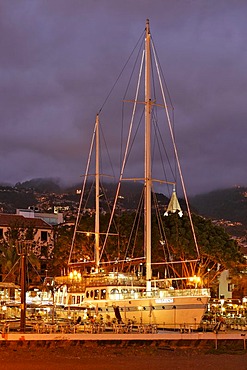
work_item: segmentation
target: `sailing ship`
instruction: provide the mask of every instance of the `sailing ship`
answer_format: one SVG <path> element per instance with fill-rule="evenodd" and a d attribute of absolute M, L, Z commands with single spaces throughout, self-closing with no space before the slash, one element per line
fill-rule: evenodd
<path fill-rule="evenodd" d="M 164 278 L 153 276 L 152 269 L 153 264 L 152 257 L 152 191 L 154 182 L 161 184 L 168 182 L 152 178 L 152 140 L 151 136 L 152 112 L 154 105 L 164 109 L 171 128 L 171 123 L 166 100 L 162 89 L 163 103 L 158 105 L 151 95 L 151 55 L 152 41 L 150 32 L 149 21 L 146 21 L 143 56 L 145 67 L 145 102 L 139 102 L 136 94 L 132 102 L 134 111 L 139 103 L 143 104 L 145 120 L 145 156 L 144 177 L 134 179 L 135 181 L 142 180 L 144 184 L 144 245 L 145 255 L 143 259 L 125 258 L 128 263 L 135 262 L 134 268 L 127 271 L 120 271 L 119 264 L 107 264 L 106 261 L 100 261 L 110 233 L 110 225 L 106 231 L 103 246 L 100 246 L 100 210 L 99 203 L 100 193 L 99 142 L 99 115 L 96 116 L 94 134 L 96 159 L 95 178 L 95 219 L 94 242 L 94 260 L 88 264 L 90 269 L 85 269 L 85 262 L 88 263 L 87 259 L 76 261 L 72 258 L 76 235 L 79 225 L 82 200 L 80 202 L 70 254 L 69 263 L 69 275 L 56 277 L 55 305 L 75 310 L 86 320 L 90 317 L 99 318 L 105 322 L 131 323 L 135 325 L 142 324 L 154 324 L 161 328 L 170 328 L 177 329 L 183 326 L 197 329 L 205 312 L 210 295 L 208 289 L 203 287 L 199 276 L 166 276 L 170 266 L 174 267 L 177 262 L 172 260 L 165 262 Z M 116 204 L 120 196 L 121 183 L 124 179 L 124 173 L 130 145 L 129 135 L 127 145 L 120 173 L 120 180 L 117 187 L 116 194 L 110 219 L 111 225 Z M 173 213 L 182 216 L 182 211 L 176 194 L 174 182 L 168 183 L 173 185 L 172 197 L 163 217 Z M 197 258 L 179 263 L 192 265 L 196 267 L 200 258 L 194 228 L 192 223 L 192 234 L 195 241 L 197 252 Z M 186 194 L 184 191 L 188 217 L 192 222 L 192 219 Z M 176 146 L 174 151 L 178 164 L 178 173 L 182 176 Z M 88 175 L 89 162 L 88 162 L 82 190 L 82 196 L 85 190 L 85 180 Z M 171 130 L 172 141 L 175 146 L 173 130 Z M 182 188 L 185 192 L 183 179 L 181 179 Z"/>

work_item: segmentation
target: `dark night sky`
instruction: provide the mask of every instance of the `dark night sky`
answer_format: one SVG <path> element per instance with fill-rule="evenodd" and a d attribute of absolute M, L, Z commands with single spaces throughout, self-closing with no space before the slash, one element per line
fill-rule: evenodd
<path fill-rule="evenodd" d="M 123 65 L 145 27 L 146 18 L 150 19 L 152 35 L 155 42 L 175 109 L 177 139 L 183 171 L 189 194 L 197 194 L 215 189 L 247 184 L 246 178 L 247 88 L 247 1 L 238 0 L 38 0 L 0 0 L 0 98 L 1 116 L 0 149 L 0 182 L 13 183 L 39 177 L 56 177 L 68 182 L 79 182 L 84 167 L 95 116 L 112 86 Z M 114 142 L 115 129 L 111 133 L 110 142 Z"/>

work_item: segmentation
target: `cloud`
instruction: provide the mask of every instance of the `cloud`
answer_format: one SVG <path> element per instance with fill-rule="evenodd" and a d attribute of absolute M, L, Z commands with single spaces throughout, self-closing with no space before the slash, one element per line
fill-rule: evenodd
<path fill-rule="evenodd" d="M 129 55 L 145 27 L 145 18 L 150 17 L 151 29 L 175 109 L 176 138 L 189 193 L 198 193 L 237 184 L 246 185 L 245 167 L 246 137 L 246 98 L 247 80 L 246 74 L 247 52 L 245 45 L 247 5 L 245 1 L 199 1 L 145 0 L 135 1 L 97 0 L 85 1 L 69 0 L 30 1 L 2 0 L 1 4 L 0 21 L 0 46 L 2 51 L 0 55 L 0 99 L 1 123 L 0 146 L 0 182 L 16 182 L 43 176 L 56 176 L 72 182 L 79 178 L 85 165 L 96 113 L 101 107 Z M 115 164 L 119 163 L 119 144 L 121 121 L 116 115 L 117 95 L 114 91 L 113 97 L 114 104 L 109 115 L 102 112 L 103 117 L 107 119 L 106 130 L 106 139 Z M 137 150 L 133 167 L 140 169 L 141 152 Z"/>

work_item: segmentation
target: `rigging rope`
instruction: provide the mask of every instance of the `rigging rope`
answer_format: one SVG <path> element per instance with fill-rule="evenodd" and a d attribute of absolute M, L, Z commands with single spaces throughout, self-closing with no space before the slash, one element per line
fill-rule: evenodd
<path fill-rule="evenodd" d="M 74 231 L 72 239 L 72 242 L 70 250 L 68 263 L 70 263 L 75 241 L 77 228 L 78 227 L 81 209 L 82 203 L 86 185 L 86 180 L 87 182 L 89 168 L 94 144 L 96 134 L 96 130 L 97 124 L 95 123 L 94 129 L 91 142 L 88 158 L 86 168 L 84 179 L 81 191 L 81 195 L 79 203 L 77 216 L 75 224 Z"/>
<path fill-rule="evenodd" d="M 132 131 L 133 129 L 134 117 L 137 105 L 137 101 L 140 85 L 141 76 L 141 72 L 143 68 L 144 58 L 144 54 L 143 52 L 142 59 L 139 74 L 137 86 L 135 96 L 133 107 L 132 114 L 129 127 L 129 131 L 124 155 L 123 161 L 120 173 L 120 176 L 114 201 L 112 212 L 110 218 L 109 224 L 106 235 L 105 241 L 101 252 L 100 259 L 101 259 L 106 243 L 110 229 L 112 221 L 116 206 L 120 190 L 121 182 L 123 178 L 123 175 L 126 163 L 129 150 L 130 143 Z"/>
<path fill-rule="evenodd" d="M 157 61 L 156 54 L 154 48 L 153 49 L 154 55 L 158 76 L 161 90 L 164 104 L 170 133 L 174 149 L 175 156 L 181 181 L 181 183 L 184 195 L 190 221 L 193 237 L 195 244 L 198 259 L 200 259 L 200 254 L 195 233 L 195 231 L 192 220 L 192 217 L 188 200 L 187 193 L 186 191 L 180 163 L 174 135 L 173 131 L 170 117 L 166 98 L 162 84 L 159 66 Z M 153 48 L 153 44 L 152 42 L 152 46 Z"/>
<path fill-rule="evenodd" d="M 99 113 L 100 113 L 107 102 L 119 80 L 128 63 L 132 56 L 140 41 L 143 37 L 143 35 L 145 32 L 144 30 L 143 32 L 138 40 L 129 57 L 125 63 L 115 82 L 109 92 L 100 109 L 99 108 Z"/>

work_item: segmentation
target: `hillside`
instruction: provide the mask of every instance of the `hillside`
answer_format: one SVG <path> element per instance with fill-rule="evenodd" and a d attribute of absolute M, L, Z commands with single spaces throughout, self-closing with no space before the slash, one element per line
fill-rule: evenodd
<path fill-rule="evenodd" d="M 54 206 L 69 207 L 71 216 L 77 210 L 80 196 L 78 192 L 81 188 L 81 185 L 76 185 L 66 188 L 57 184 L 56 180 L 50 179 L 34 179 L 23 183 L 17 183 L 14 187 L 2 185 L 0 185 L 0 212 L 9 213 L 15 213 L 17 208 L 37 207 L 41 211 L 53 211 Z M 125 182 L 122 185 L 119 197 L 119 207 L 123 210 L 135 210 L 138 206 L 143 188 L 142 184 L 138 183 L 132 183 Z M 105 183 L 101 189 L 100 207 L 106 211 L 109 211 L 109 204 L 112 204 L 116 193 L 116 184 L 112 183 Z M 85 189 L 88 199 L 87 204 L 87 208 L 94 208 L 93 186 L 95 186 L 91 183 L 87 185 L 86 190 Z M 169 200 L 162 194 L 156 194 L 157 200 L 161 207 L 165 207 Z"/>
<path fill-rule="evenodd" d="M 227 229 L 231 234 L 236 235 L 242 235 L 246 234 L 247 224 L 247 188 L 243 187 L 235 187 L 228 189 L 223 189 L 204 194 L 198 195 L 190 199 L 191 204 L 198 214 L 207 217 L 218 220 L 224 220 L 231 221 Z"/>
<path fill-rule="evenodd" d="M 67 206 L 74 210 L 78 207 L 79 196 L 76 190 L 82 186 L 77 184 L 68 188 L 62 187 L 56 179 L 33 179 L 23 183 L 18 183 L 13 187 L 4 185 L 0 186 L 0 212 L 15 213 L 16 208 L 26 208 L 29 206 L 36 206 L 43 210 L 53 210 L 54 205 Z M 217 220 L 225 220 L 234 223 L 234 234 L 241 234 L 246 233 L 247 225 L 247 188 L 243 187 L 234 187 L 236 188 L 223 189 L 195 196 L 190 199 L 191 209 L 197 214 Z M 142 185 L 139 183 L 133 183 L 124 182 L 121 191 L 120 207 L 123 209 L 135 209 L 139 201 Z M 104 184 L 104 191 L 110 203 L 114 198 L 116 188 L 116 184 L 110 183 Z M 158 202 L 162 206 L 167 205 L 169 200 L 162 194 L 156 194 Z M 106 209 L 106 203 L 101 197 L 101 207 Z M 179 200 L 182 207 L 184 203 L 183 200 Z M 232 233 L 232 224 L 230 232 Z"/>
<path fill-rule="evenodd" d="M 196 210 L 202 215 L 213 218 L 230 220 L 235 222 L 239 221 L 247 226 L 247 188 L 241 187 L 234 187 L 236 188 L 223 189 L 204 194 L 198 195 L 190 199 L 191 203 Z"/>

